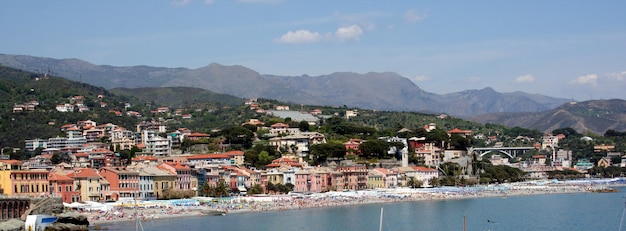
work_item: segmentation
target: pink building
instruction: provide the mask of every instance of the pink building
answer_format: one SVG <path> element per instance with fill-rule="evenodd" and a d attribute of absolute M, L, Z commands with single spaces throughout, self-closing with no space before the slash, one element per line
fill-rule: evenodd
<path fill-rule="evenodd" d="M 336 169 L 341 173 L 342 173 L 344 178 L 343 189 L 358 190 L 367 189 L 367 178 L 368 172 L 366 166 L 362 165 L 352 165 L 350 166 L 340 166 Z"/>

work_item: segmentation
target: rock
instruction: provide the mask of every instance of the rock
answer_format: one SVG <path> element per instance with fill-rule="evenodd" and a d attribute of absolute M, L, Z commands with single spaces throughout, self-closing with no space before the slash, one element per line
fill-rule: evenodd
<path fill-rule="evenodd" d="M 56 215 L 58 219 L 56 223 L 60 223 L 71 224 L 77 225 L 88 226 L 89 224 L 88 218 L 84 215 L 78 213 L 72 212 L 65 212 L 67 213 L 62 213 Z"/>
<path fill-rule="evenodd" d="M 87 231 L 88 229 L 88 227 L 84 225 L 79 225 L 64 223 L 63 223 L 56 222 L 52 224 L 47 226 L 45 229 L 47 231 Z"/>
<path fill-rule="evenodd" d="M 0 231 L 23 231 L 25 227 L 25 222 L 18 219 L 11 219 L 6 221 L 0 222 Z"/>

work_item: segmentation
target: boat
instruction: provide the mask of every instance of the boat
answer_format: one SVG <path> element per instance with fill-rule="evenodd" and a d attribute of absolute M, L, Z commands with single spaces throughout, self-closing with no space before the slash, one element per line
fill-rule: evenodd
<path fill-rule="evenodd" d="M 25 224 L 25 230 L 28 231 L 43 231 L 49 225 L 57 221 L 58 219 L 57 217 L 49 215 L 44 215 L 38 214 L 40 215 L 29 215 L 26 217 Z"/>

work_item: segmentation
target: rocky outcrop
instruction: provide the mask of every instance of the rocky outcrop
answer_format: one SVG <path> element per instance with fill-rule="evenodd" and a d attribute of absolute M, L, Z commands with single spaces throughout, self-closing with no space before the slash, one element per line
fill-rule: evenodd
<path fill-rule="evenodd" d="M 46 227 L 46 230 L 55 231 L 79 231 L 88 230 L 89 222 L 87 217 L 81 214 L 72 212 L 68 212 L 66 213 L 56 214 L 58 220 L 54 223 Z"/>
<path fill-rule="evenodd" d="M 25 222 L 18 219 L 11 219 L 6 221 L 0 222 L 0 231 L 23 231 L 25 226 Z"/>
<path fill-rule="evenodd" d="M 36 198 L 31 201 L 31 205 L 32 203 L 34 205 L 30 213 L 31 214 L 58 214 L 63 212 L 63 208 L 62 199 L 60 198 L 41 198 L 43 199 Z"/>

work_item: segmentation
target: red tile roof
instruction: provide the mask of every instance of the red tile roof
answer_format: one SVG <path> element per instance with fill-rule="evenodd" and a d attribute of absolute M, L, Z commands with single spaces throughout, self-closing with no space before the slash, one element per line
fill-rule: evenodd
<path fill-rule="evenodd" d="M 191 137 L 209 137 L 210 135 L 208 134 L 196 132 L 194 132 L 186 136 Z"/>
<path fill-rule="evenodd" d="M 187 157 L 188 160 L 207 159 L 225 159 L 232 158 L 228 155 L 222 154 L 198 154 L 196 155 L 195 155 Z"/>
<path fill-rule="evenodd" d="M 239 150 L 231 150 L 233 151 L 229 151 L 224 153 L 223 154 L 231 156 L 237 156 L 244 155 L 244 152 Z"/>
<path fill-rule="evenodd" d="M 435 172 L 438 170 L 434 169 L 433 169 L 421 166 L 413 166 L 412 168 L 419 171 L 426 172 Z"/>
<path fill-rule="evenodd" d="M 7 163 L 5 164 L 17 165 L 21 165 L 24 163 L 18 160 L 0 160 L 0 162 Z"/>
<path fill-rule="evenodd" d="M 84 168 L 80 169 L 77 169 L 73 172 L 67 175 L 68 177 L 77 178 L 99 178 L 100 176 L 94 169 L 88 168 Z"/>
<path fill-rule="evenodd" d="M 49 181 L 73 181 L 74 179 L 70 177 L 59 174 L 53 173 L 51 173 L 48 178 Z"/>

